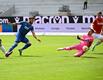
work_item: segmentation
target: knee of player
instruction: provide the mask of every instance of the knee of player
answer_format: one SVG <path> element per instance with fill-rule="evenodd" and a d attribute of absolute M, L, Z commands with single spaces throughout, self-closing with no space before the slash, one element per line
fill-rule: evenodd
<path fill-rule="evenodd" d="M 27 44 L 30 46 L 33 44 L 29 43 Z"/>
<path fill-rule="evenodd" d="M 18 46 L 18 43 L 16 42 L 15 41 L 14 46 Z"/>
<path fill-rule="evenodd" d="M 83 48 L 82 48 L 84 52 L 88 51 L 89 48 L 87 46 L 83 46 Z"/>

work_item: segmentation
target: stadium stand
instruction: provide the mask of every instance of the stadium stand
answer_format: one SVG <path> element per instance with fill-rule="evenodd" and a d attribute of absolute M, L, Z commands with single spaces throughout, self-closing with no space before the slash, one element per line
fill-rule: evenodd
<path fill-rule="evenodd" d="M 68 16 L 72 15 L 71 12 L 69 5 L 62 5 L 62 7 L 60 7 L 58 11 L 58 15 L 63 16 L 67 15 Z"/>
<path fill-rule="evenodd" d="M 81 8 L 83 8 L 83 4 L 84 0 L 0 0 L 0 5 L 2 4 L 7 5 L 11 5 L 11 4 L 15 5 L 15 14 L 14 12 L 13 16 L 18 16 L 16 15 L 21 16 L 28 16 L 32 14 L 33 15 L 37 14 L 38 13 L 41 15 L 50 15 L 50 16 L 54 15 L 58 15 L 58 11 L 61 6 L 64 5 L 68 5 L 70 8 L 71 13 L 74 15 L 93 15 L 97 12 L 99 11 L 103 11 L 103 0 L 88 0 L 88 9 L 84 10 Z M 0 13 L 2 13 L 2 10 L 4 9 L 1 9 Z"/>
<path fill-rule="evenodd" d="M 15 6 L 13 5 L 0 5 L 0 16 L 13 16 L 11 15 L 15 13 Z"/>

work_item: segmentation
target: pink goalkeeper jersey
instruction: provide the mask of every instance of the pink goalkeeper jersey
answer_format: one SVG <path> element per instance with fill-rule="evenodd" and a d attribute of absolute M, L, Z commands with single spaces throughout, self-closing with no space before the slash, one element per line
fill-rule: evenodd
<path fill-rule="evenodd" d="M 81 40 L 80 44 L 83 46 L 87 46 L 90 47 L 94 39 L 93 36 L 85 35 L 83 35 L 82 38 L 84 40 L 86 41 L 83 41 Z"/>

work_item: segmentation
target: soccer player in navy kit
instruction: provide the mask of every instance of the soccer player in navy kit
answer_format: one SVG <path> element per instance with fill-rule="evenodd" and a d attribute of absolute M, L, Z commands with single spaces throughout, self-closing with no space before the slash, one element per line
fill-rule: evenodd
<path fill-rule="evenodd" d="M 32 25 L 34 21 L 35 18 L 34 17 L 30 17 L 29 20 L 29 22 L 25 21 L 23 21 L 19 23 L 12 23 L 15 24 L 20 24 L 21 26 L 18 32 L 17 33 L 15 42 L 12 46 L 8 51 L 9 52 L 6 52 L 5 56 L 8 57 L 9 57 L 9 56 L 12 52 L 15 47 L 17 47 L 18 43 L 22 42 L 25 43 L 24 47 L 20 49 L 19 50 L 20 55 L 22 55 L 22 51 L 25 49 L 26 49 L 31 46 L 31 44 L 27 38 L 26 39 L 26 34 L 30 31 L 31 31 L 33 36 L 36 40 L 40 42 L 40 40 L 36 37 L 33 26 Z"/>

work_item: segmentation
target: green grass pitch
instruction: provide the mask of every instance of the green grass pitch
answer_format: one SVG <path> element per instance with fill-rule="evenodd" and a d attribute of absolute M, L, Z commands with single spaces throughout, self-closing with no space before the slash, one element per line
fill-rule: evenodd
<path fill-rule="evenodd" d="M 73 54 L 77 51 L 56 51 L 57 48 L 63 47 L 75 44 L 79 42 L 76 38 L 75 36 L 38 36 L 41 40 L 42 42 L 40 43 L 35 40 L 32 36 L 27 36 L 31 42 L 32 44 L 32 46 L 24 51 L 23 54 L 23 56 L 19 56 L 19 54 L 18 49 L 22 47 L 25 44 L 21 43 L 19 44 L 17 48 L 15 48 L 12 54 L 9 58 L 5 58 L 5 57 L 0 50 L 0 80 L 103 80 L 103 43 L 99 46 L 93 52 L 91 51 L 90 50 L 81 57 L 79 58 L 73 57 Z M 3 41 L 3 44 L 5 47 L 7 51 L 14 42 L 15 38 L 15 36 L 8 36 L 4 35 L 6 36 L 0 36 L 0 37 Z"/>

